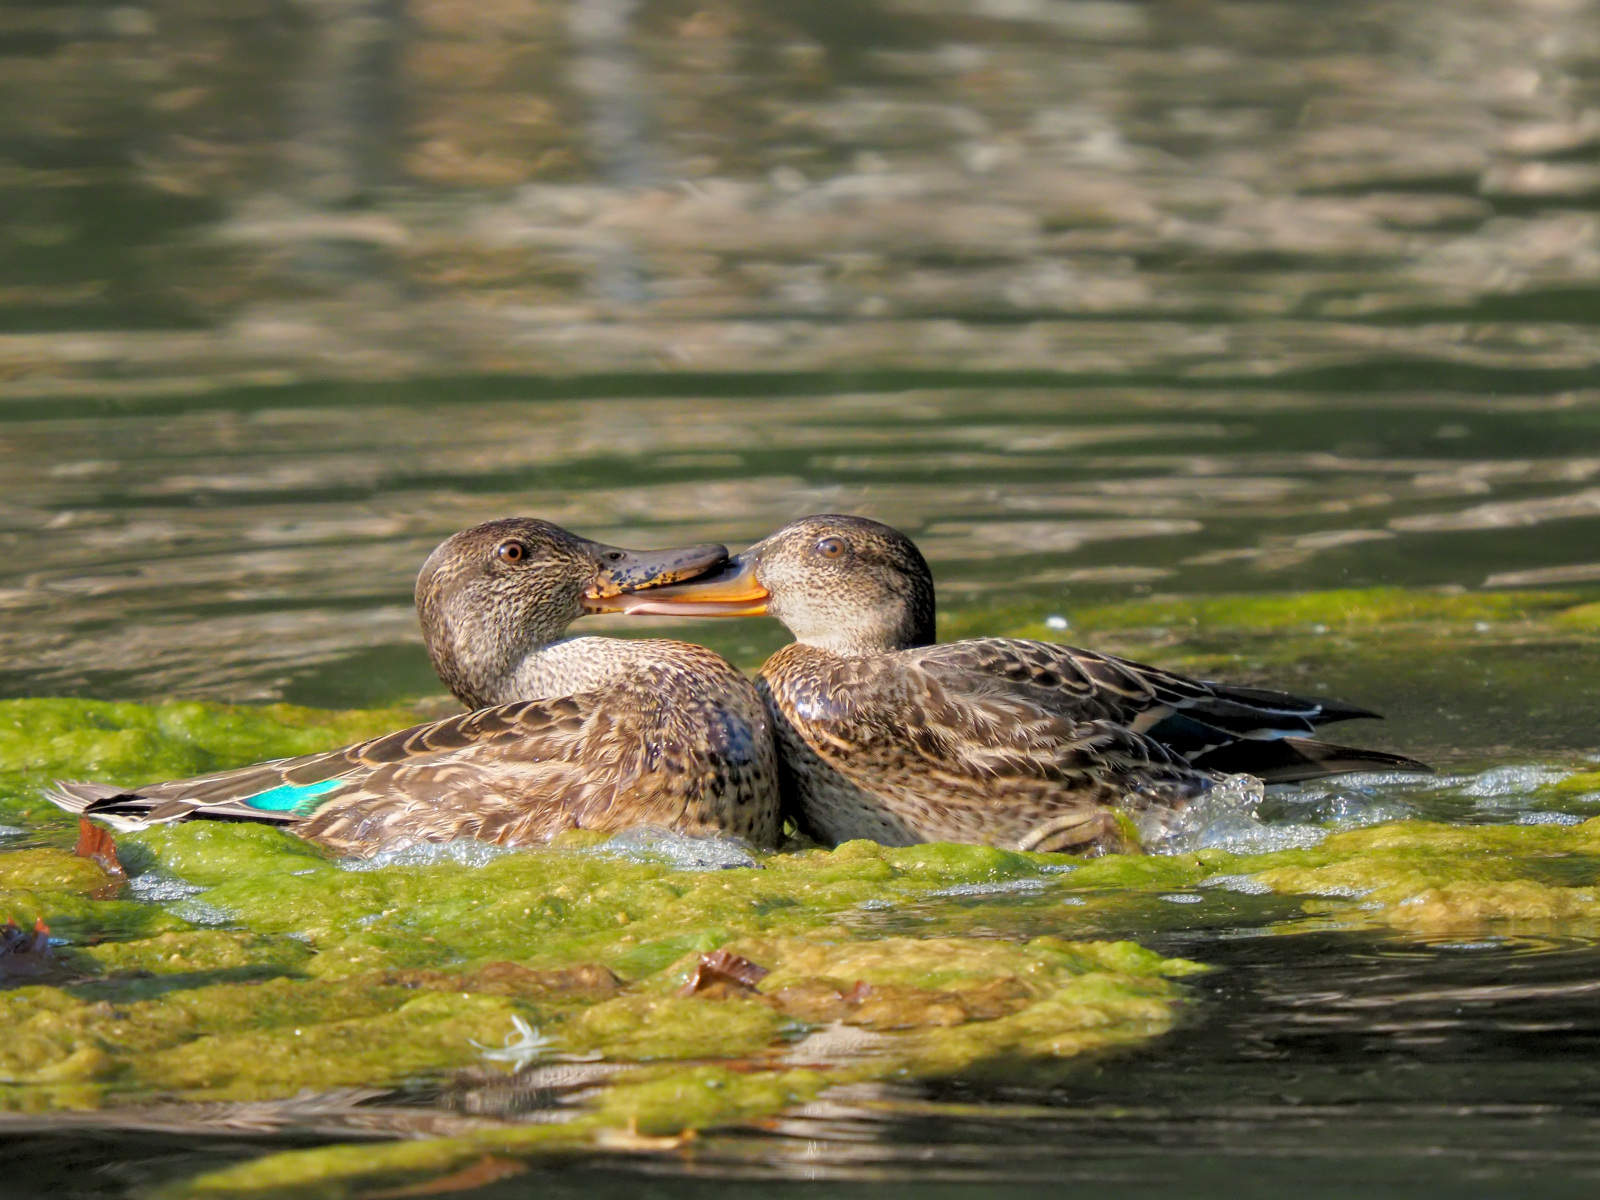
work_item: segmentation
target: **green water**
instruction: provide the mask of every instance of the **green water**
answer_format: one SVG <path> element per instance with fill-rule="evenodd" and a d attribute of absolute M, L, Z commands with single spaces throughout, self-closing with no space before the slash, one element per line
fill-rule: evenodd
<path fill-rule="evenodd" d="M 175 1190 L 377 1196 L 494 1157 L 482 1196 L 1042 1196 L 1070 1188 L 1145 1196 L 1590 1196 L 1600 1171 L 1594 831 L 1600 804 L 1600 16 L 1588 0 L 1091 2 L 1068 0 L 642 0 L 112 6 L 71 0 L 0 6 L 0 825 L 0 885 L 20 922 L 47 915 L 69 975 L 0 990 L 19 1035 L 2 1052 L 7 1195 L 123 1197 Z M 496 515 L 537 514 L 617 545 L 754 541 L 795 515 L 834 510 L 877 516 L 913 534 L 936 572 L 943 637 L 1006 634 L 1069 640 L 1207 676 L 1334 695 L 1386 713 L 1342 736 L 1435 762 L 1434 781 L 1370 778 L 1270 791 L 1251 820 L 1216 812 L 1157 856 L 1062 871 L 955 850 L 887 860 L 851 850 L 712 874 L 564 851 L 346 872 L 276 834 L 230 828 L 121 839 L 135 886 L 112 896 L 37 790 L 59 774 L 136 782 L 317 748 L 449 708 L 422 652 L 409 597 L 418 563 L 449 532 Z M 727 942 L 802 982 L 857 971 L 907 1023 L 887 1050 L 795 1066 L 783 1057 L 843 1000 L 663 1000 L 693 952 Z M 514 1013 L 629 1076 L 517 1077 L 471 1044 L 500 1046 Z M 633 625 L 600 618 L 578 631 L 690 636 L 752 669 L 785 638 L 769 621 Z M 962 984 L 849 956 L 934 936 L 971 970 Z M 1028 961 L 1053 981 L 997 1001 L 987 989 Z M 1138 942 L 1112 965 L 1044 939 Z M 1103 1038 L 1068 1011 L 1089 990 Z M 623 992 L 572 982 L 601 963 Z M 1165 976 L 1166 958 L 1212 969 Z"/>

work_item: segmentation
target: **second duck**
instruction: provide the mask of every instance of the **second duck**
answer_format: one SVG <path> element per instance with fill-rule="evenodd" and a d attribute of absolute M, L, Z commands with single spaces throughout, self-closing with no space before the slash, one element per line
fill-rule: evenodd
<path fill-rule="evenodd" d="M 1353 706 L 1198 680 L 1084 649 L 1022 639 L 984 638 L 934 645 L 935 598 L 931 572 L 914 542 L 890 526 L 858 517 L 823 514 L 795 521 L 732 560 L 721 574 L 624 598 L 618 605 L 633 614 L 732 616 L 770 613 L 798 639 L 768 660 L 759 676 L 785 770 L 786 799 L 804 831 L 827 842 L 864 838 L 895 846 L 939 839 L 1027 850 L 1089 852 L 1137 848 L 1118 816 L 1184 806 L 1227 773 L 1246 772 L 1273 783 L 1349 771 L 1429 769 L 1407 757 L 1322 743 L 1308 736 L 1326 722 L 1377 715 Z"/>

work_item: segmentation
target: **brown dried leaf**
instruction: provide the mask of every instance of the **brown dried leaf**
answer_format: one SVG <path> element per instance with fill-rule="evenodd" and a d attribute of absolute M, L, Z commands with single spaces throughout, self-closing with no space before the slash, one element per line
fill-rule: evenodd
<path fill-rule="evenodd" d="M 679 990 L 677 995 L 684 997 L 707 995 L 714 987 L 718 997 L 753 993 L 761 980 L 771 972 L 767 969 L 743 957 L 719 949 L 708 954 L 702 954 L 691 976 Z"/>
<path fill-rule="evenodd" d="M 92 822 L 86 817 L 80 815 L 79 836 L 74 852 L 77 857 L 88 859 L 100 866 L 110 878 L 106 884 L 95 889 L 91 894 L 92 899 L 109 899 L 114 897 L 126 883 L 127 874 L 118 857 L 114 841 L 108 831 Z"/>

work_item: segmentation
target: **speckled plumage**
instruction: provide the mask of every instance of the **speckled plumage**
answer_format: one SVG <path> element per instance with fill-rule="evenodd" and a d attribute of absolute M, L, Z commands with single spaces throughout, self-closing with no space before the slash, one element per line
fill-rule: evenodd
<path fill-rule="evenodd" d="M 759 685 L 771 712 L 793 810 L 807 832 L 829 842 L 862 837 L 896 846 L 936 839 L 1051 851 L 1107 840 L 1120 845 L 1118 825 L 1102 809 L 1182 802 L 1205 788 L 1210 780 L 1159 745 L 1109 720 L 1074 711 L 1064 696 L 1044 688 L 1019 689 L 994 676 L 965 670 L 933 647 L 855 658 L 799 643 L 781 649 L 762 669 Z"/>
<path fill-rule="evenodd" d="M 540 843 L 569 828 L 611 831 L 650 824 L 693 834 L 720 833 L 771 846 L 778 838 L 777 768 L 768 715 L 752 683 L 716 653 L 681 641 L 590 638 L 547 641 L 583 609 L 606 608 L 617 591 L 593 584 L 611 547 L 596 547 L 542 522 L 498 522 L 456 535 L 431 557 L 419 583 L 419 603 L 431 652 L 453 665 L 442 673 L 462 698 L 500 700 L 517 687 L 540 692 L 332 751 L 135 789 L 60 783 L 50 799 L 125 829 L 195 818 L 256 821 L 280 825 L 340 853 L 362 855 L 407 844 L 470 837 L 508 846 Z M 630 556 L 603 585 L 622 577 L 629 588 L 683 576 L 682 558 L 621 552 Z M 546 577 L 519 589 L 505 582 L 508 572 L 483 562 L 510 537 L 529 550 L 517 567 Z M 479 599 L 492 594 L 501 611 L 478 614 L 458 599 L 463 586 Z M 540 631 L 529 645 L 518 639 L 530 620 Z M 305 804 L 265 810 L 259 804 L 285 805 L 304 790 Z M 700 569 L 721 558 L 699 546 Z M 527 621 L 502 610 L 521 606 Z"/>
<path fill-rule="evenodd" d="M 828 842 L 860 837 L 896 845 L 943 839 L 1042 851 L 1130 848 L 1116 815 L 1184 805 L 1227 772 L 1251 772 L 1275 782 L 1357 769 L 1427 769 L 1403 757 L 1330 745 L 1300 736 L 1327 722 L 1372 714 L 1360 709 L 1268 691 L 1204 682 L 1086 650 L 1028 640 L 987 638 L 933 646 L 934 599 L 931 574 L 916 547 L 895 529 L 858 518 L 823 515 L 795 522 L 738 557 L 720 579 L 702 579 L 635 598 L 628 611 L 736 615 L 766 609 L 786 623 L 799 640 L 768 659 L 759 677 L 779 748 L 786 805 L 806 831 Z"/>

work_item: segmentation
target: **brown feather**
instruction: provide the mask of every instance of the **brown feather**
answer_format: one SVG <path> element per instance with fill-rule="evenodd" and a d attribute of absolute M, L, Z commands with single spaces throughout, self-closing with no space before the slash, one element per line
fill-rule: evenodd
<path fill-rule="evenodd" d="M 58 802 L 89 814 L 154 822 L 193 818 L 249 820 L 287 824 L 299 835 L 345 854 L 368 854 L 401 844 L 475 837 L 505 845 L 537 844 L 569 828 L 615 831 L 647 823 L 694 834 L 722 833 L 773 846 L 779 834 L 775 758 L 766 710 L 750 681 L 719 656 L 699 646 L 673 641 L 621 642 L 593 639 L 599 647 L 620 646 L 607 685 L 581 694 L 501 705 L 413 727 L 330 752 L 253 765 L 242 769 L 122 791 L 91 784 L 58 784 Z M 245 801 L 275 787 L 341 780 L 308 816 L 252 809 Z"/>

